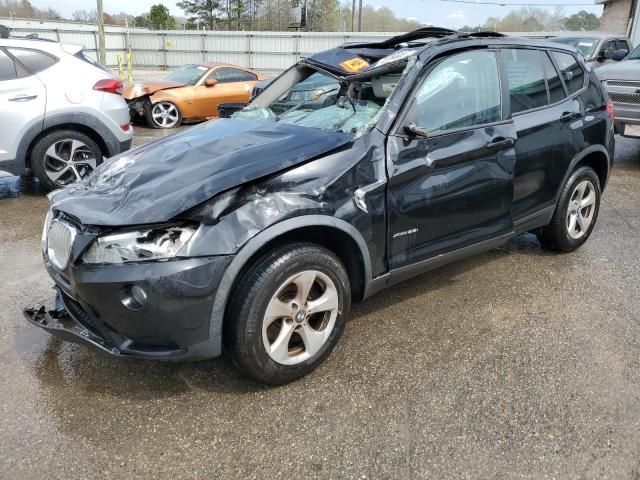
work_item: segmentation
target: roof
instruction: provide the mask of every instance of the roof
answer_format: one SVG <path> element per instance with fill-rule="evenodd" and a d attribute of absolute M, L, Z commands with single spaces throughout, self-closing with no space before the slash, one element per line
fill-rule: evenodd
<path fill-rule="evenodd" d="M 220 62 L 205 61 L 201 62 L 194 62 L 193 65 L 197 65 L 208 68 L 221 67 L 229 67 L 252 72 L 254 71 L 250 69 L 245 67 L 244 67 L 232 64 Z"/>
<path fill-rule="evenodd" d="M 553 44 L 546 40 L 539 40 L 521 37 L 512 37 L 493 32 L 463 33 L 447 29 L 432 27 L 420 29 L 379 42 L 363 43 L 349 43 L 311 56 L 303 61 L 320 67 L 344 77 L 357 77 L 386 72 L 403 68 L 410 57 L 420 54 L 427 49 L 454 44 L 473 46 L 493 44 L 525 45 L 559 49 L 576 52 L 574 47 L 561 44 Z"/>

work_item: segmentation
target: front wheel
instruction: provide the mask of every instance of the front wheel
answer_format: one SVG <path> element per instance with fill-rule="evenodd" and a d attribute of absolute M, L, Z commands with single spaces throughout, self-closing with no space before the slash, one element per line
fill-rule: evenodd
<path fill-rule="evenodd" d="M 145 116 L 148 126 L 152 128 L 159 128 L 166 129 L 178 127 L 182 121 L 182 116 L 177 106 L 170 102 L 163 101 L 153 104 L 149 104 L 145 109 Z"/>
<path fill-rule="evenodd" d="M 277 248 L 262 257 L 242 276 L 232 296 L 224 331 L 225 350 L 230 354 L 235 364 L 246 373 L 262 382 L 273 385 L 287 384 L 311 372 L 331 353 L 343 331 L 349 314 L 351 297 L 349 279 L 342 262 L 331 252 L 315 244 L 297 243 Z"/>
<path fill-rule="evenodd" d="M 552 249 L 564 252 L 571 252 L 583 245 L 592 233 L 598 216 L 601 198 L 601 192 L 599 179 L 595 172 L 589 167 L 581 167 L 571 174 L 560 195 L 551 223 L 543 229 L 541 237 L 542 243 Z"/>

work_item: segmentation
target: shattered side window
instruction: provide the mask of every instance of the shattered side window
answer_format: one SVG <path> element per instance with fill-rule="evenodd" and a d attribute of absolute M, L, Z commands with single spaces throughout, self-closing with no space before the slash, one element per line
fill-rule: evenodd
<path fill-rule="evenodd" d="M 393 91 L 400 75 L 379 77 L 364 81 L 341 81 L 330 75 L 305 67 L 299 67 L 295 80 L 279 90 L 277 83 L 269 86 L 265 93 L 274 92 L 277 97 L 263 106 L 251 105 L 241 111 L 234 114 L 233 118 L 247 119 L 260 121 L 277 122 L 318 129 L 360 135 L 369 129 L 375 122 L 387 99 Z"/>

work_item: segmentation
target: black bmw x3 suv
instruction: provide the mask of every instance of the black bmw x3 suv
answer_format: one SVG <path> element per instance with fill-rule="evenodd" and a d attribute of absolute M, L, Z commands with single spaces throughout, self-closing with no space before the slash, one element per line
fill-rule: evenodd
<path fill-rule="evenodd" d="M 114 356 L 178 360 L 212 358 L 225 352 L 241 370 L 268 384 L 285 384 L 312 371 L 329 355 L 344 330 L 352 300 L 363 300 L 388 286 L 457 259 L 498 247 L 517 234 L 534 231 L 544 245 L 566 253 L 576 249 L 588 239 L 597 220 L 601 195 L 610 174 L 614 150 L 613 109 L 599 81 L 577 51 L 569 46 L 491 34 L 462 34 L 445 29 L 427 28 L 377 43 L 349 44 L 308 57 L 286 71 L 232 118 L 215 120 L 129 151 L 103 164 L 84 182 L 53 193 L 43 233 L 44 260 L 57 290 L 55 309 L 25 309 L 27 320 L 55 335 Z M 294 101 L 291 90 L 308 92 L 305 81 L 323 87 Z"/>

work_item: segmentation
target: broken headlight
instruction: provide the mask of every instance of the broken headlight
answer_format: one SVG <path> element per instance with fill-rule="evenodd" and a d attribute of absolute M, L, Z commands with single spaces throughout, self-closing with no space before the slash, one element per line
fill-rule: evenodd
<path fill-rule="evenodd" d="M 191 225 L 171 225 L 114 233 L 98 237 L 83 256 L 84 263 L 93 264 L 108 263 L 108 264 L 165 259 L 175 257 L 182 248 L 190 239 L 196 231 L 196 227 Z"/>

